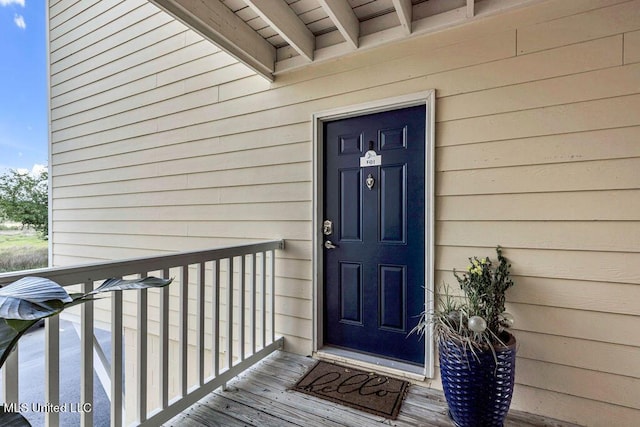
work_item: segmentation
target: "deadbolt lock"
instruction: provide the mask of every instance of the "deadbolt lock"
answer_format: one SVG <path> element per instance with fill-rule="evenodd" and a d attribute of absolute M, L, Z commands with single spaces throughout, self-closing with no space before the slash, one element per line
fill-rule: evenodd
<path fill-rule="evenodd" d="M 328 220 L 325 220 L 323 223 L 323 234 L 329 236 L 327 235 L 331 235 L 333 231 L 333 226 L 332 221 Z"/>

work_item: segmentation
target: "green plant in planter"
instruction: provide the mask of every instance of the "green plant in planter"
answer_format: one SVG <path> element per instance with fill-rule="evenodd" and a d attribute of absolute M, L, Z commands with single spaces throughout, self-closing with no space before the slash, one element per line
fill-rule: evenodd
<path fill-rule="evenodd" d="M 19 340 L 28 330 L 42 319 L 57 315 L 68 307 L 95 300 L 97 295 L 108 292 L 137 289 L 157 288 L 169 285 L 173 279 L 150 277 L 135 279 L 127 279 L 111 278 L 106 280 L 96 289 L 87 293 L 77 293 L 69 294 L 64 287 L 49 279 L 40 277 L 26 277 L 0 288 L 0 369 L 4 365 L 11 352 L 17 345 Z M 24 417 L 17 413 L 5 412 L 3 404 L 0 413 L 0 425 L 23 426 L 30 425 Z"/>
<path fill-rule="evenodd" d="M 487 347 L 491 348 L 497 344 L 503 344 L 501 337 L 503 330 L 513 325 L 513 318 L 510 314 L 505 312 L 505 291 L 514 285 L 509 272 L 510 265 L 502 254 L 502 250 L 500 246 L 496 248 L 498 264 L 495 268 L 489 257 L 480 259 L 476 257 L 469 258 L 470 264 L 467 268 L 467 272 L 460 274 L 454 269 L 454 274 L 466 298 L 466 304 L 461 304 L 458 310 L 461 325 L 466 324 L 466 328 L 459 328 L 460 333 L 470 344 L 480 349 Z"/>
<path fill-rule="evenodd" d="M 463 293 L 463 298 L 457 298 L 452 295 L 447 284 L 436 310 L 432 313 L 423 312 L 417 326 L 410 332 L 422 334 L 429 325 L 433 325 L 436 338 L 454 340 L 472 349 L 480 350 L 493 348 L 497 345 L 504 344 L 505 330 L 513 325 L 513 316 L 505 311 L 505 291 L 515 284 L 510 277 L 510 265 L 507 260 L 502 254 L 502 249 L 499 245 L 496 249 L 498 263 L 496 267 L 489 257 L 483 258 L 471 257 L 466 272 L 460 273 L 454 269 L 454 275 L 458 282 Z"/>
<path fill-rule="evenodd" d="M 466 272 L 460 273 L 454 269 L 454 274 L 463 293 L 461 298 L 452 296 L 448 286 L 434 313 L 423 313 L 417 325 L 411 332 L 424 333 L 426 328 L 432 326 L 438 344 L 441 378 L 451 417 L 457 426 L 501 426 L 508 411 L 512 394 L 515 375 L 515 338 L 506 330 L 513 325 L 513 316 L 505 311 L 505 291 L 515 284 L 510 277 L 510 265 L 502 253 L 502 248 L 498 245 L 496 265 L 489 257 L 483 258 L 471 257 Z"/>

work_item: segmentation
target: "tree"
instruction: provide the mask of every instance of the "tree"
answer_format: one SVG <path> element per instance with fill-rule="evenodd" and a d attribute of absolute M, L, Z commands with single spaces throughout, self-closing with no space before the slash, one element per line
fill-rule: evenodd
<path fill-rule="evenodd" d="M 44 237 L 48 237 L 48 172 L 44 170 L 38 173 L 34 174 L 27 172 L 23 172 L 12 169 L 8 172 L 0 175 L 0 216 L 8 220 L 21 223 L 23 227 L 32 227 Z"/>

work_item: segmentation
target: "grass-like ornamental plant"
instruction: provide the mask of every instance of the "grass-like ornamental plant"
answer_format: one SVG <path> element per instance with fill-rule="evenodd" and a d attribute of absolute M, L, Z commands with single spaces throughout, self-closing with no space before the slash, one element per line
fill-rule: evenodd
<path fill-rule="evenodd" d="M 513 325 L 513 316 L 505 311 L 505 291 L 515 284 L 510 277 L 510 265 L 502 253 L 502 249 L 499 245 L 496 249 L 497 257 L 497 264 L 488 257 L 482 258 L 473 257 L 469 258 L 469 264 L 465 272 L 454 271 L 454 275 L 457 280 L 464 295 L 460 298 L 453 295 L 447 284 L 435 310 L 432 314 L 424 312 L 417 325 L 411 332 L 423 334 L 428 326 L 433 326 L 434 333 L 438 341 L 445 340 L 450 340 L 470 349 L 471 351 L 492 349 L 496 346 L 504 346 L 507 339 L 503 331 Z"/>

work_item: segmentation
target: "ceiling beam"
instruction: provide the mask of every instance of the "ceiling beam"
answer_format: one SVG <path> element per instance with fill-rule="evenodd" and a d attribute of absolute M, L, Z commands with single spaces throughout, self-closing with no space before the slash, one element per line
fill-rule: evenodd
<path fill-rule="evenodd" d="M 297 52 L 308 60 L 313 61 L 315 46 L 315 36 L 311 32 L 284 0 L 245 0 L 248 5 L 270 26 L 284 38 Z"/>
<path fill-rule="evenodd" d="M 218 0 L 211 1 L 191 0 L 148 0 L 150 1 L 236 58 L 270 81 L 274 81 L 274 76 L 276 57 L 276 51 L 274 47 Z"/>
<path fill-rule="evenodd" d="M 352 48 L 357 49 L 359 42 L 359 34 L 360 32 L 359 21 L 348 2 L 341 0 L 318 0 L 318 2 L 328 15 L 346 41 Z"/>
<path fill-rule="evenodd" d="M 405 34 L 409 35 L 412 31 L 412 4 L 411 0 L 393 0 L 393 4 L 399 19 L 401 27 L 402 27 Z"/>
<path fill-rule="evenodd" d="M 473 0 L 466 0 L 466 14 L 467 18 L 473 18 L 475 14 L 475 1 Z"/>

